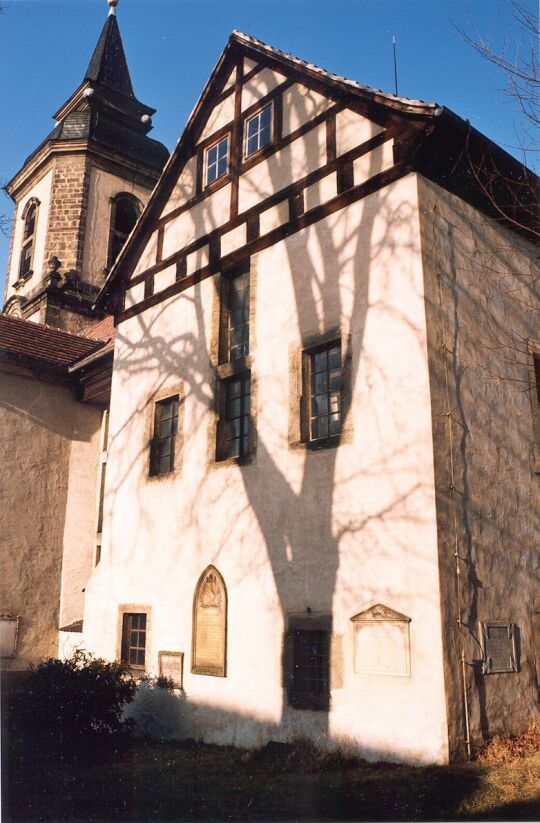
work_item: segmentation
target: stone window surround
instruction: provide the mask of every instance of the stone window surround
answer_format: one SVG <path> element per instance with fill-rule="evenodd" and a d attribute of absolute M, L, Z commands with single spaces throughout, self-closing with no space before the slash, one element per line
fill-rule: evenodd
<path fill-rule="evenodd" d="M 35 207 L 34 230 L 31 236 L 32 240 L 32 256 L 29 271 L 23 276 L 20 275 L 20 271 L 22 262 L 22 255 L 28 239 L 23 236 L 19 251 L 19 259 L 17 267 L 17 277 L 13 284 L 13 288 L 17 290 L 29 280 L 33 275 L 33 271 L 32 266 L 35 249 L 35 242 L 39 217 L 40 201 L 37 197 L 30 197 L 24 207 L 21 214 L 21 219 L 24 221 L 26 229 L 26 222 L 28 214 L 31 208 Z"/>
<path fill-rule="evenodd" d="M 183 381 L 176 383 L 166 383 L 152 394 L 148 399 L 145 418 L 144 448 L 145 466 L 145 474 L 147 482 L 165 482 L 179 476 L 182 468 L 183 456 L 184 435 L 183 431 L 184 415 L 185 389 Z M 157 403 L 168 398 L 178 395 L 178 416 L 177 431 L 175 447 L 174 471 L 154 475 L 150 473 L 151 455 L 151 448 L 154 435 L 155 407 Z"/>
<path fill-rule="evenodd" d="M 289 345 L 289 423 L 288 440 L 290 448 L 300 448 L 315 452 L 353 442 L 351 365 L 352 357 L 351 336 L 345 328 L 338 326 L 333 326 L 323 333 L 311 332 L 304 334 L 300 346 L 296 343 Z M 303 397 L 306 390 L 304 359 L 309 351 L 322 345 L 341 340 L 343 385 L 342 392 L 342 407 L 343 413 L 341 434 L 324 441 L 312 441 L 308 439 L 307 428 L 302 418 Z"/>

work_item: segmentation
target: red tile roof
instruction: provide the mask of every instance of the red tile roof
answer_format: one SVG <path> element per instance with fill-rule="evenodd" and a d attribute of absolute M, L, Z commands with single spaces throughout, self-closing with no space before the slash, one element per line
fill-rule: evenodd
<path fill-rule="evenodd" d="M 92 339 L 106 342 L 115 337 L 115 329 L 113 316 L 108 316 L 91 328 L 86 331 L 85 336 Z"/>
<path fill-rule="evenodd" d="M 0 314 L 0 354 L 6 354 L 36 361 L 56 367 L 66 367 L 78 360 L 104 347 L 103 339 L 79 336 L 22 319 Z"/>

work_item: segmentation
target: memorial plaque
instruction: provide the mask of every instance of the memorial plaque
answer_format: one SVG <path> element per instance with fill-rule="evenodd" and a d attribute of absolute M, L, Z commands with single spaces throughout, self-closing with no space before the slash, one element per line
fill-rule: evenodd
<path fill-rule="evenodd" d="M 514 634 L 514 624 L 507 622 L 486 622 L 481 624 L 481 632 L 483 652 L 483 674 L 495 673 L 516 672 L 517 670 Z"/>
<path fill-rule="evenodd" d="M 223 579 L 214 567 L 209 567 L 202 576 L 197 587 L 195 596 L 194 611 L 193 664 L 192 669 L 194 673 L 225 676 L 226 658 L 226 593 Z"/>
<path fill-rule="evenodd" d="M 15 657 L 16 653 L 18 629 L 19 618 L 13 615 L 3 614 L 0 617 L 0 658 L 10 658 Z"/>
<path fill-rule="evenodd" d="M 377 605 L 351 618 L 354 625 L 354 673 L 406 677 L 410 676 L 410 665 L 409 618 L 381 604 Z"/>
<path fill-rule="evenodd" d="M 176 688 L 183 688 L 183 662 L 184 654 L 181 652 L 159 651 L 159 672 L 161 676 L 170 678 L 173 682 Z"/>

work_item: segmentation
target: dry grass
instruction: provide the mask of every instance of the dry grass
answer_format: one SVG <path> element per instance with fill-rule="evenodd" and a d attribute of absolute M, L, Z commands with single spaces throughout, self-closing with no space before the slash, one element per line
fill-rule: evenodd
<path fill-rule="evenodd" d="M 479 763 L 500 764 L 511 763 L 524 757 L 532 756 L 540 752 L 540 725 L 533 723 L 527 731 L 518 736 L 495 736 L 479 750 L 476 759 Z"/>

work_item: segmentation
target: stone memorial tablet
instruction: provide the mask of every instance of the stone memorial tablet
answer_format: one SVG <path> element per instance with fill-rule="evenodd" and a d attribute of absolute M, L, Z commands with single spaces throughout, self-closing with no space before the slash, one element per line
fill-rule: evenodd
<path fill-rule="evenodd" d="M 350 619 L 354 625 L 354 673 L 406 677 L 410 676 L 410 665 L 409 618 L 381 604 L 378 604 Z"/>
<path fill-rule="evenodd" d="M 18 629 L 19 617 L 6 614 L 0 615 L 0 658 L 10 658 L 14 657 L 16 653 Z"/>
<path fill-rule="evenodd" d="M 225 585 L 221 576 L 217 570 L 211 566 L 204 572 L 199 581 L 195 595 L 194 607 L 193 662 L 192 669 L 194 673 L 218 676 L 225 676 L 226 660 L 226 610 L 227 606 Z"/>
<path fill-rule="evenodd" d="M 183 660 L 184 656 L 182 652 L 159 651 L 159 670 L 160 676 L 170 678 L 173 682 L 176 688 L 183 688 Z"/>
<path fill-rule="evenodd" d="M 481 633 L 483 653 L 483 674 L 512 672 L 517 671 L 514 631 L 514 624 L 510 622 L 498 622 L 481 622 Z"/>

